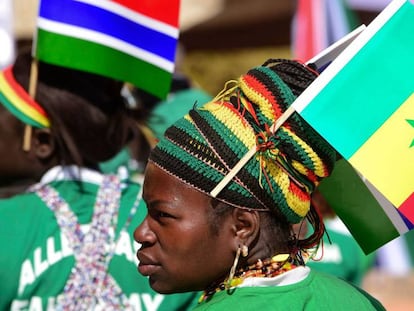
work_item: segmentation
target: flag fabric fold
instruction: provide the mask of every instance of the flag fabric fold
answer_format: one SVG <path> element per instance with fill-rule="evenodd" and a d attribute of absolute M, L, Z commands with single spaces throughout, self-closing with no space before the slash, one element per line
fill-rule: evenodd
<path fill-rule="evenodd" d="M 352 166 L 345 159 L 341 159 L 336 162 L 335 168 L 331 176 L 327 179 L 323 180 L 319 187 L 319 190 L 332 208 L 347 227 L 364 252 L 368 254 L 376 250 L 384 243 L 408 232 L 409 230 L 404 220 L 393 205 L 366 180 L 358 174 Z M 374 238 L 368 235 L 375 234 Z"/>
<path fill-rule="evenodd" d="M 414 4 L 407 0 L 394 0 L 378 16 L 326 69 L 307 90 L 303 92 L 293 105 L 296 111 L 322 135 L 354 168 L 362 176 L 389 201 L 394 208 L 393 217 L 407 229 L 400 228 L 397 235 L 413 228 L 414 220 L 414 126 L 414 85 L 411 80 L 414 69 Z M 364 219 L 364 206 L 360 206 L 349 218 L 343 220 L 352 233 L 364 229 L 364 234 L 356 238 L 363 249 L 369 252 L 383 245 L 396 237 L 394 229 L 392 234 L 381 234 L 388 230 L 384 227 L 381 232 L 370 230 L 369 222 L 376 222 L 375 217 Z"/>
<path fill-rule="evenodd" d="M 163 0 L 143 1 L 121 0 L 112 1 L 104 0 L 41 0 L 37 25 L 38 29 L 34 49 L 34 56 L 40 60 L 57 65 L 73 68 L 107 76 L 130 83 L 161 98 L 165 98 L 169 91 L 174 67 L 175 56 L 178 37 L 179 0 Z"/>
<path fill-rule="evenodd" d="M 339 40 L 356 28 L 356 19 L 352 11 L 344 0 L 296 0 L 296 12 L 292 24 L 292 51 L 295 58 L 303 61 L 307 61 L 326 48 L 333 43 Z"/>

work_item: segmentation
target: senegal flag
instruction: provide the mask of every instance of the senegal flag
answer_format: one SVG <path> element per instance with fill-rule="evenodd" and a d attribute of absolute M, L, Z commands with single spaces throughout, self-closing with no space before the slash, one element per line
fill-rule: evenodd
<path fill-rule="evenodd" d="M 41 0 L 40 3 L 36 37 L 34 49 L 34 56 L 40 60 L 53 64 L 108 76 L 122 81 L 129 82 L 142 89 L 164 99 L 169 92 L 174 67 L 176 48 L 179 33 L 178 26 L 180 0 L 153 0 L 149 1 L 117 0 Z"/>
<path fill-rule="evenodd" d="M 412 1 L 404 0 L 394 0 L 332 63 L 296 101 L 293 105 L 296 111 L 320 133 L 352 166 L 360 174 L 393 205 L 406 230 L 413 228 L 414 220 L 414 81 L 413 77 L 414 67 L 414 5 Z M 369 243 L 369 252 L 379 247 L 396 237 L 396 231 L 386 227 L 376 226 L 377 232 L 369 230 L 368 222 L 381 221 L 375 217 L 375 213 L 369 218 L 363 217 L 366 213 L 365 206 L 361 204 L 348 219 L 343 219 L 351 232 L 366 230 L 357 240 L 364 249 Z M 390 226 L 391 222 L 383 225 Z"/>

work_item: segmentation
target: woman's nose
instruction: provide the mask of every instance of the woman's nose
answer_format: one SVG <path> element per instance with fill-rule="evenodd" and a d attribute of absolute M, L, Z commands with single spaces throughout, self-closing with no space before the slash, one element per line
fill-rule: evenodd
<path fill-rule="evenodd" d="M 143 221 L 134 231 L 134 240 L 142 245 L 154 243 L 155 239 L 155 235 L 154 234 L 151 230 L 148 223 L 148 215 Z"/>

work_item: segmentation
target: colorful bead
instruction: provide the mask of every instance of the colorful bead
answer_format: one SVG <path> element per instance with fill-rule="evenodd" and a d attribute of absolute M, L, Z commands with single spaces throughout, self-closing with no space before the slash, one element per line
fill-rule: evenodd
<path fill-rule="evenodd" d="M 245 268 L 240 269 L 236 272 L 234 277 L 230 280 L 227 279 L 222 282 L 216 286 L 205 291 L 203 293 L 199 300 L 199 302 L 206 300 L 213 295 L 218 292 L 226 289 L 230 289 L 238 286 L 243 283 L 245 279 L 255 277 L 260 277 L 271 278 L 286 272 L 295 268 L 299 265 L 295 261 L 290 254 L 279 254 L 267 259 L 263 260 L 259 259 L 256 263 Z"/>

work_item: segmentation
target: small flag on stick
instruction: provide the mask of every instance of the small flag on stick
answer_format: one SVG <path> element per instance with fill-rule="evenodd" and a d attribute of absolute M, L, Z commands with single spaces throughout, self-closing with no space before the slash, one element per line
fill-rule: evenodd
<path fill-rule="evenodd" d="M 397 213 L 393 213 L 393 217 L 400 217 L 399 223 L 405 227 L 396 231 L 403 233 L 414 227 L 414 87 L 411 76 L 414 69 L 414 4 L 407 0 L 394 0 L 378 16 L 332 63 L 293 104 L 294 109 L 326 139 L 352 166 L 360 174 L 394 206 Z M 357 239 L 362 248 L 369 252 L 381 246 L 396 237 L 395 230 L 383 227 L 382 233 L 388 231 L 389 235 L 380 234 L 369 230 L 368 222 L 376 222 L 375 218 L 364 220 L 364 205 L 350 217 L 343 220 L 352 233 L 365 228 L 365 234 Z"/>
<path fill-rule="evenodd" d="M 174 67 L 176 48 L 179 33 L 178 26 L 180 0 L 153 0 L 149 1 L 117 0 L 41 0 L 37 25 L 37 34 L 33 51 L 34 57 L 42 61 L 56 65 L 95 73 L 130 83 L 156 96 L 164 99 L 169 92 Z"/>

